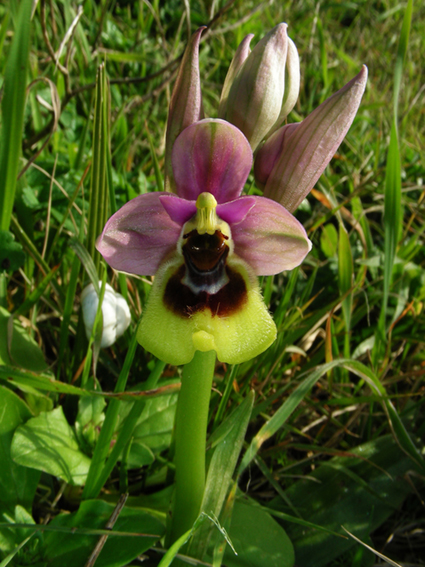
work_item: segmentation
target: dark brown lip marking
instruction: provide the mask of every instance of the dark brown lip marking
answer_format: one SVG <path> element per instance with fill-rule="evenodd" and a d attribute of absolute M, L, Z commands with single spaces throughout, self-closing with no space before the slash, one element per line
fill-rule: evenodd
<path fill-rule="evenodd" d="M 224 267 L 229 280 L 227 284 L 214 294 L 210 294 L 205 291 L 202 291 L 196 294 L 187 286 L 181 282 L 185 274 L 186 266 L 182 265 L 172 277 L 168 281 L 165 289 L 163 299 L 166 306 L 174 313 L 184 318 L 188 318 L 199 312 L 209 309 L 212 316 L 227 317 L 237 312 L 243 307 L 247 300 L 247 291 L 245 282 L 242 275 L 228 266 Z"/>
<path fill-rule="evenodd" d="M 207 234 L 200 235 L 195 229 L 183 236 L 186 241 L 182 248 L 186 261 L 190 259 L 191 264 L 200 272 L 209 271 L 213 270 L 217 265 L 223 255 L 228 253 L 228 247 L 226 243 L 227 237 L 217 230 L 213 235 Z"/>

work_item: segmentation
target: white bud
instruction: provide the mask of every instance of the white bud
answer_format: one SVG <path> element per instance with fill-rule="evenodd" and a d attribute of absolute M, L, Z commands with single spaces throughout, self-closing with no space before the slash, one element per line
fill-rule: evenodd
<path fill-rule="evenodd" d="M 102 307 L 103 325 L 101 344 L 101 348 L 106 348 L 112 345 L 125 332 L 129 325 L 131 320 L 130 310 L 126 301 L 122 295 L 114 291 L 110 285 L 106 284 Z M 93 284 L 89 284 L 83 291 L 81 297 L 83 316 L 87 338 L 91 337 L 99 300 L 98 296 L 94 288 Z M 103 282 L 99 282 L 100 287 Z"/>

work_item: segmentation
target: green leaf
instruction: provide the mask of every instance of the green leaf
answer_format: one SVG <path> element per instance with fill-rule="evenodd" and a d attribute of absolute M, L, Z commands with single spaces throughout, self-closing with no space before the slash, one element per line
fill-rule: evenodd
<path fill-rule="evenodd" d="M 336 255 L 338 247 L 338 235 L 335 226 L 332 224 L 325 224 L 323 228 L 320 238 L 320 245 L 323 252 L 328 258 L 334 257 Z"/>
<path fill-rule="evenodd" d="M 171 442 L 171 438 L 174 424 L 178 393 L 173 394 L 156 398 L 148 399 L 133 432 L 133 444 L 130 452 L 129 465 L 136 467 L 141 465 L 137 465 L 136 455 L 135 453 L 137 445 L 143 445 L 147 447 L 155 453 L 158 453 L 168 448 Z M 162 382 L 163 385 L 175 383 L 176 381 L 170 381 Z"/>
<path fill-rule="evenodd" d="M 339 361 L 334 361 L 321 366 L 315 370 L 307 374 L 307 376 L 296 389 L 291 394 L 276 412 L 271 419 L 264 424 L 252 441 L 243 458 L 239 468 L 239 476 L 253 459 L 263 443 L 278 431 L 301 402 L 309 391 L 324 373 L 328 371 L 334 367 L 343 364 Z"/>
<path fill-rule="evenodd" d="M 16 463 L 49 473 L 60 478 L 73 485 L 84 485 L 90 464 L 90 458 L 83 454 L 80 450 L 73 431 L 64 416 L 62 406 L 50 412 L 44 412 L 38 416 L 27 421 L 25 425 L 20 426 L 16 431 L 12 442 L 11 451 L 12 457 Z"/>
<path fill-rule="evenodd" d="M 14 235 L 11 232 L 0 230 L 0 272 L 5 271 L 12 273 L 22 266 L 25 260 L 25 255 L 21 245 L 15 241 Z"/>
<path fill-rule="evenodd" d="M 73 567 L 85 565 L 99 538 L 91 535 L 71 534 L 71 527 L 99 529 L 105 527 L 114 510 L 115 506 L 102 501 L 82 501 L 78 512 L 70 514 L 61 514 L 54 519 L 50 525 L 55 526 L 69 527 L 69 533 L 49 532 L 45 534 L 45 557 L 50 567 Z M 134 532 L 145 535 L 142 537 L 128 537 L 124 542 L 113 537 L 108 538 L 96 562 L 96 567 L 120 567 L 126 565 L 153 545 L 164 532 L 164 528 L 160 521 L 140 509 L 127 506 L 121 511 L 112 531 L 125 532 Z"/>
<path fill-rule="evenodd" d="M 295 558 L 293 546 L 285 531 L 270 515 L 255 504 L 250 504 L 249 501 L 236 500 L 233 511 L 232 520 L 229 532 L 229 537 L 233 544 L 238 555 L 234 555 L 230 548 L 226 548 L 224 564 L 228 567 L 293 567 Z"/>
<path fill-rule="evenodd" d="M 43 354 L 38 346 L 22 326 L 19 321 L 15 320 L 6 309 L 0 306 L 0 365 L 9 365 L 36 372 L 41 372 L 47 370 L 47 366 L 45 362 Z"/>
<path fill-rule="evenodd" d="M 98 438 L 98 432 L 104 420 L 104 413 L 103 411 L 106 405 L 104 398 L 100 396 L 91 396 L 89 397 L 80 397 L 78 404 L 78 411 L 75 423 L 75 430 L 80 446 L 87 452 L 91 452 Z"/>
<path fill-rule="evenodd" d="M 389 435 L 359 446 L 351 451 L 357 457 L 337 457 L 308 474 L 318 482 L 304 479 L 292 485 L 285 493 L 296 505 L 303 518 L 334 531 L 345 535 L 341 529 L 342 525 L 351 532 L 362 539 L 385 521 L 400 505 L 413 488 L 403 477 L 411 467 L 411 461 L 400 450 Z M 304 526 L 285 522 L 285 527 L 293 543 L 298 564 L 310 567 L 325 567 L 333 560 L 354 546 L 355 542 Z M 272 502 L 271 507 L 286 511 L 286 503 L 279 498 Z M 366 482 L 368 486 L 368 491 L 364 486 Z"/>
<path fill-rule="evenodd" d="M 206 515 L 219 518 L 235 469 L 242 448 L 250 418 L 254 401 L 254 394 L 251 390 L 240 405 L 215 431 L 208 443 L 214 443 L 214 438 L 219 440 L 214 449 L 208 470 L 205 489 L 201 509 Z M 202 557 L 208 548 L 209 538 L 213 535 L 219 533 L 214 525 L 209 522 L 204 522 L 195 534 L 190 546 L 190 552 L 196 557 Z"/>
<path fill-rule="evenodd" d="M 71 394 L 79 396 L 89 396 L 94 393 L 69 384 L 54 380 L 50 375 L 33 373 L 29 371 L 23 371 L 10 366 L 2 365 L 0 367 L 0 379 L 12 384 L 26 392 L 35 393 L 36 389 L 40 390 L 67 394 Z M 0 343 L 0 354 L 1 352 L 1 341 Z M 99 391 L 97 395 L 102 395 Z"/>
<path fill-rule="evenodd" d="M 97 274 L 99 273 L 100 263 L 100 256 L 95 247 L 96 240 L 102 231 L 107 219 L 109 202 L 108 201 L 108 155 L 110 156 L 109 116 L 110 112 L 109 87 L 106 73 L 105 64 L 101 64 L 98 69 L 96 79 L 96 87 L 93 132 L 93 143 L 92 150 L 93 158 L 91 171 L 90 192 L 87 241 L 87 250 L 95 265 Z"/>
<path fill-rule="evenodd" d="M 338 252 L 338 264 L 339 286 L 341 295 L 345 295 L 352 287 L 353 283 L 352 279 L 353 273 L 353 261 L 351 248 L 349 238 L 346 230 L 341 222 L 339 229 Z"/>
<path fill-rule="evenodd" d="M 17 395 L 7 388 L 0 386 L 0 488 L 0 515 L 6 511 L 12 514 L 16 505 L 19 504 L 30 510 L 40 476 L 39 472 L 33 469 L 21 466 L 12 460 L 10 449 L 14 433 L 17 427 L 22 425 L 33 416 L 27 406 Z"/>
<path fill-rule="evenodd" d="M 30 20 L 33 0 L 21 0 L 12 43 L 7 60 L 4 79 L 4 92 L 1 103 L 2 125 L 0 139 L 0 230 L 8 231 L 13 207 L 21 150 L 21 146 L 26 95 L 27 73 L 29 54 L 31 29 Z"/>

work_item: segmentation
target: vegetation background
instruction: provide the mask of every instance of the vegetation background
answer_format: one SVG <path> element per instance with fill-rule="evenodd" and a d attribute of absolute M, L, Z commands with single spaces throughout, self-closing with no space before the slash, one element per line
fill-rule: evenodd
<path fill-rule="evenodd" d="M 298 567 L 372 566 L 389 563 L 348 536 L 341 526 L 368 545 L 403 566 L 425 565 L 424 462 L 425 289 L 424 216 L 425 143 L 424 5 L 390 1 L 166 1 L 38 1 L 29 24 L 30 0 L 12 1 L 0 5 L 0 70 L 2 85 L 2 120 L 0 134 L 0 266 L 0 435 L 0 550 L 4 565 L 84 565 L 121 494 L 131 493 L 121 518 L 120 531 L 159 534 L 164 527 L 168 494 L 172 464 L 170 448 L 179 369 L 161 365 L 134 343 L 134 331 L 151 286 L 151 280 L 106 272 L 93 246 L 107 215 L 136 195 L 161 188 L 167 112 L 173 81 L 188 37 L 201 25 L 209 25 L 201 41 L 200 63 L 205 115 L 215 117 L 223 81 L 236 46 L 250 32 L 258 39 L 283 20 L 300 53 L 302 81 L 299 100 L 289 119 L 297 122 L 352 78 L 364 63 L 369 67 L 369 81 L 359 112 L 345 140 L 311 195 L 297 212 L 313 243 L 313 250 L 299 270 L 263 279 L 264 295 L 279 328 L 278 341 L 261 357 L 235 368 L 217 365 L 210 415 L 210 451 L 219 446 L 220 426 L 255 391 L 241 466 L 236 475 L 239 487 L 232 539 L 239 551 L 252 542 L 251 556 L 226 554 L 225 565 L 293 565 L 292 545 Z M 86 342 L 79 298 L 86 283 L 106 277 L 129 300 L 133 320 L 130 329 L 113 347 L 99 351 L 96 336 Z M 109 538 L 97 565 L 126 565 L 144 553 L 147 565 L 157 565 L 163 555 L 150 549 L 159 539 L 153 536 L 136 545 L 135 538 Z M 130 397 L 136 391 L 161 387 L 161 397 Z M 21 527 L 34 522 L 48 525 L 44 532 Z M 70 538 L 73 525 L 83 530 Z"/>

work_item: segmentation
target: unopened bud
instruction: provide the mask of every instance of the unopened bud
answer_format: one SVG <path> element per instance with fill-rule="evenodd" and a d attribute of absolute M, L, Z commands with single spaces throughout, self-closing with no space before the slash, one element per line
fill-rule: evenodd
<path fill-rule="evenodd" d="M 103 326 L 101 344 L 101 348 L 106 348 L 112 345 L 125 332 L 129 325 L 131 320 L 130 310 L 126 301 L 122 295 L 114 291 L 110 285 L 106 284 L 102 306 Z M 98 295 L 92 284 L 88 284 L 82 292 L 81 298 L 83 317 L 87 339 L 91 337 L 99 301 Z M 99 282 L 100 287 L 103 282 Z"/>

